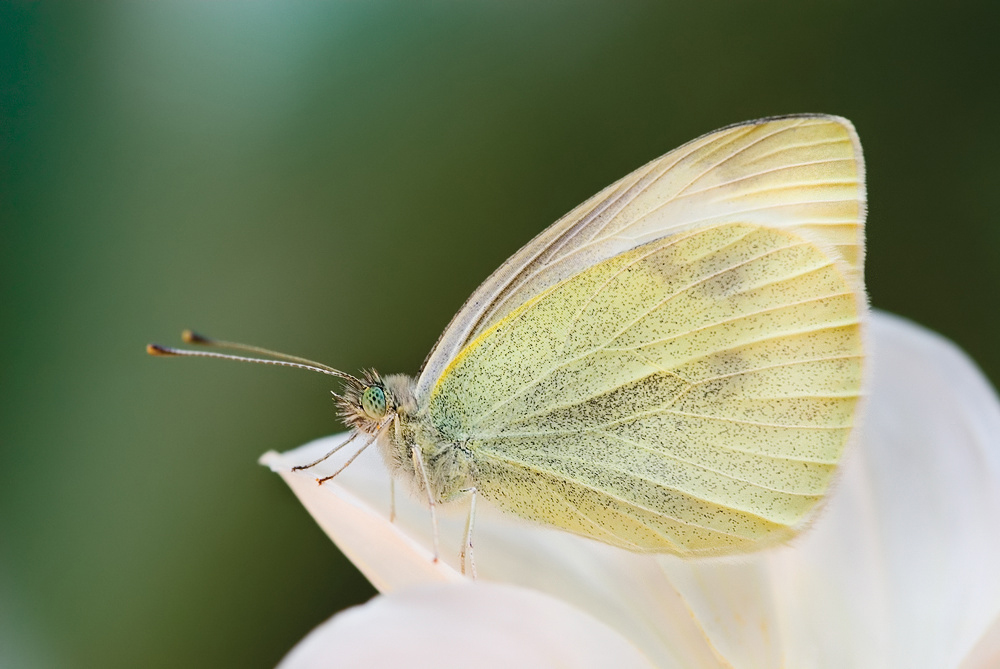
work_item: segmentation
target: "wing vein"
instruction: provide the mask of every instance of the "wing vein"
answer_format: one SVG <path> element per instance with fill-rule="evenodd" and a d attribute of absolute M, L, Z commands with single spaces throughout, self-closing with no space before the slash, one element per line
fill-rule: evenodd
<path fill-rule="evenodd" d="M 570 477 L 560 472 L 516 459 L 504 453 L 503 457 L 493 456 L 505 464 L 516 464 L 527 470 L 545 473 L 554 478 L 577 485 L 632 507 L 652 514 L 665 516 L 681 524 L 731 536 L 740 536 L 681 519 L 637 502 L 629 500 L 577 478 Z M 665 489 L 704 503 L 733 510 L 769 523 L 783 524 L 780 521 L 772 520 L 750 510 L 707 499 L 676 487 L 660 483 L 643 476 L 615 467 L 604 465 L 605 470 L 625 475 L 650 484 L 655 487 Z M 595 463 L 577 458 L 565 457 L 561 460 L 589 465 Z M 792 497 L 815 497 L 815 495 L 781 492 Z"/>
<path fill-rule="evenodd" d="M 701 189 L 686 191 L 682 197 L 687 197 L 697 195 L 759 177 L 768 174 L 815 165 L 837 163 L 853 163 L 852 158 L 830 158 L 789 164 L 771 168 L 748 174 L 723 182 L 707 186 Z M 802 185 L 846 185 L 857 184 L 856 180 L 845 182 L 834 180 L 821 180 L 802 182 Z M 752 190 L 753 194 L 768 192 L 773 189 Z M 793 186 L 798 184 L 789 184 Z"/>
<path fill-rule="evenodd" d="M 747 374 L 774 369 L 810 363 L 837 360 L 860 359 L 864 356 L 851 354 L 852 355 L 830 356 L 817 358 L 801 359 L 783 362 L 730 373 L 691 382 L 691 385 L 696 386 L 715 381 Z"/>
<path fill-rule="evenodd" d="M 746 479 L 679 456 L 673 453 L 657 450 L 621 436 L 604 430 L 600 430 L 601 434 L 643 451 L 660 457 L 664 456 L 674 460 L 723 477 L 765 490 L 778 493 L 802 496 L 812 496 L 805 493 L 797 493 L 754 482 Z M 795 462 L 804 462 L 799 460 L 793 460 L 781 457 L 764 454 L 754 454 L 776 460 L 787 460 Z M 721 445 L 716 445 L 733 452 L 739 452 Z"/>
<path fill-rule="evenodd" d="M 765 427 L 771 427 L 789 429 L 841 430 L 845 429 L 849 429 L 852 425 L 840 425 L 836 426 L 822 425 L 789 425 L 774 423 L 768 423 L 760 421 L 753 421 L 742 419 L 736 419 L 727 417 L 713 416 L 673 410 L 668 408 L 656 413 L 666 413 L 693 418 L 728 422 L 730 423 L 751 425 Z"/>
<path fill-rule="evenodd" d="M 847 138 L 836 138 L 807 142 L 795 144 L 786 144 L 772 151 L 758 155 L 754 161 L 759 161 L 783 153 L 795 150 L 807 148 L 840 144 L 844 144 L 850 147 L 852 142 Z"/>
<path fill-rule="evenodd" d="M 678 333 L 672 336 L 634 346 L 614 348 L 603 348 L 607 351 L 632 351 L 658 344 L 665 343 L 698 332 L 722 325 L 728 325 L 743 319 L 790 307 L 798 306 L 827 299 L 854 295 L 848 291 L 818 296 L 804 300 L 779 305 L 756 311 L 738 315 L 732 318 L 720 320 Z M 824 326 L 830 328 L 857 324 L 859 320 L 856 318 Z M 809 329 L 786 331 L 779 336 L 794 335 L 814 331 Z"/>

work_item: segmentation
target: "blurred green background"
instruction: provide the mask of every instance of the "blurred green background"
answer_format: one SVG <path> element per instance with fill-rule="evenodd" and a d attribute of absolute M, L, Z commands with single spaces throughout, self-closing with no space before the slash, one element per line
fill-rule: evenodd
<path fill-rule="evenodd" d="M 765 115 L 817 111 L 853 119 L 866 149 L 870 195 L 868 278 L 873 304 L 914 318 L 959 342 L 996 382 L 1000 377 L 996 296 L 1000 283 L 1000 229 L 994 207 L 1000 175 L 1000 48 L 997 3 L 842 2 L 478 3 L 320 3 L 319 2 L 0 4 L 0 289 L 2 296 L 0 495 L 0 667 L 267 667 L 331 613 L 368 598 L 374 592 L 320 531 L 278 478 L 256 464 L 257 456 L 339 430 L 324 376 L 218 362 L 152 359 L 142 352 L 148 340 L 175 344 L 183 327 L 305 355 L 351 371 L 364 367 L 414 373 L 446 323 L 472 289 L 521 244 L 586 197 L 655 156 L 718 126 Z"/>

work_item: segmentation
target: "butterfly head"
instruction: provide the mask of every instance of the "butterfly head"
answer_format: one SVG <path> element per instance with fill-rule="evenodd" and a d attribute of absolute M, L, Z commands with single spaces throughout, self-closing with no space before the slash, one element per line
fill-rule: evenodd
<path fill-rule="evenodd" d="M 350 426 L 363 432 L 374 433 L 396 412 L 397 407 L 395 395 L 379 374 L 372 369 L 363 374 L 362 378 L 353 378 L 345 379 L 345 388 L 341 395 L 334 394 L 341 418 Z"/>

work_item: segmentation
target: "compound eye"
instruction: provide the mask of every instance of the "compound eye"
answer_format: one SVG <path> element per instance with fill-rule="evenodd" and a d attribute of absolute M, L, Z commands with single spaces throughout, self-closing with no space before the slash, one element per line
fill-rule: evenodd
<path fill-rule="evenodd" d="M 387 408 L 387 402 L 385 392 L 381 387 L 375 386 L 368 386 L 363 392 L 361 398 L 361 403 L 363 411 L 371 418 L 377 420 L 385 417 Z"/>

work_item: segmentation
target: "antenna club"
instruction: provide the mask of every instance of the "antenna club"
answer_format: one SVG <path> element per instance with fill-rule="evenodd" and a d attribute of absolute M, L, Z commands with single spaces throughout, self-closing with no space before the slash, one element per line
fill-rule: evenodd
<path fill-rule="evenodd" d="M 147 354 L 155 356 L 171 356 L 176 355 L 174 352 L 167 348 L 155 343 L 151 343 L 146 346 Z"/>
<path fill-rule="evenodd" d="M 214 343 L 212 339 L 199 334 L 189 329 L 184 329 L 181 335 L 183 341 L 192 344 L 210 344 Z"/>

